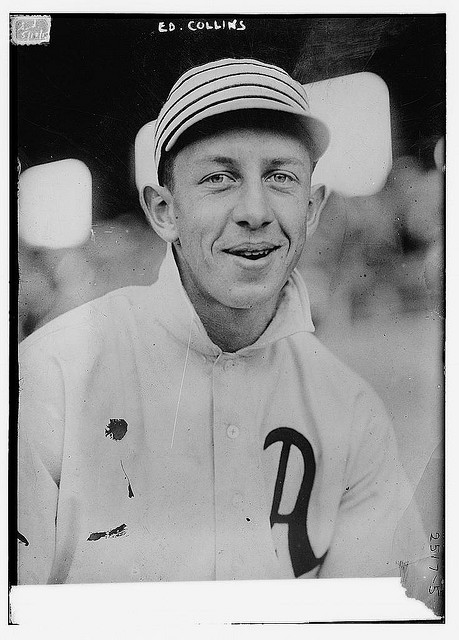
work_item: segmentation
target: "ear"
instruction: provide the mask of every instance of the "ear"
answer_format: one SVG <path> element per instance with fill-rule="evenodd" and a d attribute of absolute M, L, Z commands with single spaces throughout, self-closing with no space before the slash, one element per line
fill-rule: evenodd
<path fill-rule="evenodd" d="M 147 185 L 144 188 L 140 198 L 142 206 L 151 225 L 155 232 L 165 241 L 170 243 L 175 242 L 178 238 L 178 234 L 176 222 L 173 210 L 173 197 L 169 190 L 165 187 L 157 185 Z"/>
<path fill-rule="evenodd" d="M 328 198 L 329 193 L 325 185 L 315 185 L 311 187 L 311 191 L 309 199 L 307 215 L 307 237 L 311 236 L 316 230 L 320 219 L 320 215 Z"/>

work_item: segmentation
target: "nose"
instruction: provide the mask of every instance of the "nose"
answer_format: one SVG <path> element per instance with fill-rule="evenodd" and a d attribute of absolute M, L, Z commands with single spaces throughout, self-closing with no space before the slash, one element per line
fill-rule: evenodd
<path fill-rule="evenodd" d="M 246 183 L 240 191 L 238 195 L 238 200 L 233 209 L 233 219 L 238 225 L 251 230 L 255 230 L 268 225 L 274 220 L 274 216 L 272 208 L 264 192 L 262 183 L 255 182 L 253 183 Z"/>

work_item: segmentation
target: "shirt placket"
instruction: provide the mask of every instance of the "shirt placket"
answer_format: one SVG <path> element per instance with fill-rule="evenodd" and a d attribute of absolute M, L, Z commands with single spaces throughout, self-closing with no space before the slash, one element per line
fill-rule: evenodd
<path fill-rule="evenodd" d="M 216 359 L 213 370 L 213 404 L 214 408 L 213 423 L 215 499 L 216 555 L 216 578 L 220 580 L 241 579 L 270 579 L 282 577 L 272 538 L 269 517 L 270 512 L 266 500 L 264 478 L 261 464 L 258 434 L 258 425 L 250 423 L 254 420 L 253 401 L 250 386 L 250 377 L 243 357 L 232 354 L 223 354 Z"/>

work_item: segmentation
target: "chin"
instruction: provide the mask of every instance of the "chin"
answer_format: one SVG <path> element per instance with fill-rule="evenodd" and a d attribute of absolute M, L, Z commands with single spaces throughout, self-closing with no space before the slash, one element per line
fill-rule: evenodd
<path fill-rule="evenodd" d="M 230 308 L 237 309 L 246 309 L 261 308 L 276 304 L 283 286 L 274 287 L 265 285 L 252 285 L 243 287 L 230 293 L 226 296 L 219 296 L 221 304 Z"/>

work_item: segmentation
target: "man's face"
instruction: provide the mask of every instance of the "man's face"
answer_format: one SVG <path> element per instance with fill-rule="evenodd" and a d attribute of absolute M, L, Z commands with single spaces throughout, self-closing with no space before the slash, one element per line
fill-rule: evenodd
<path fill-rule="evenodd" d="M 175 158 L 173 172 L 174 184 L 169 205 L 169 214 L 174 223 L 178 241 L 175 245 L 182 281 L 191 299 L 196 296 L 210 304 L 217 302 L 229 308 L 248 308 L 277 303 L 280 292 L 298 261 L 306 239 L 308 223 L 315 216 L 317 204 L 311 200 L 310 182 L 311 168 L 309 156 L 303 143 L 290 135 L 247 129 L 237 129 L 219 133 L 193 143 L 181 150 Z"/>

